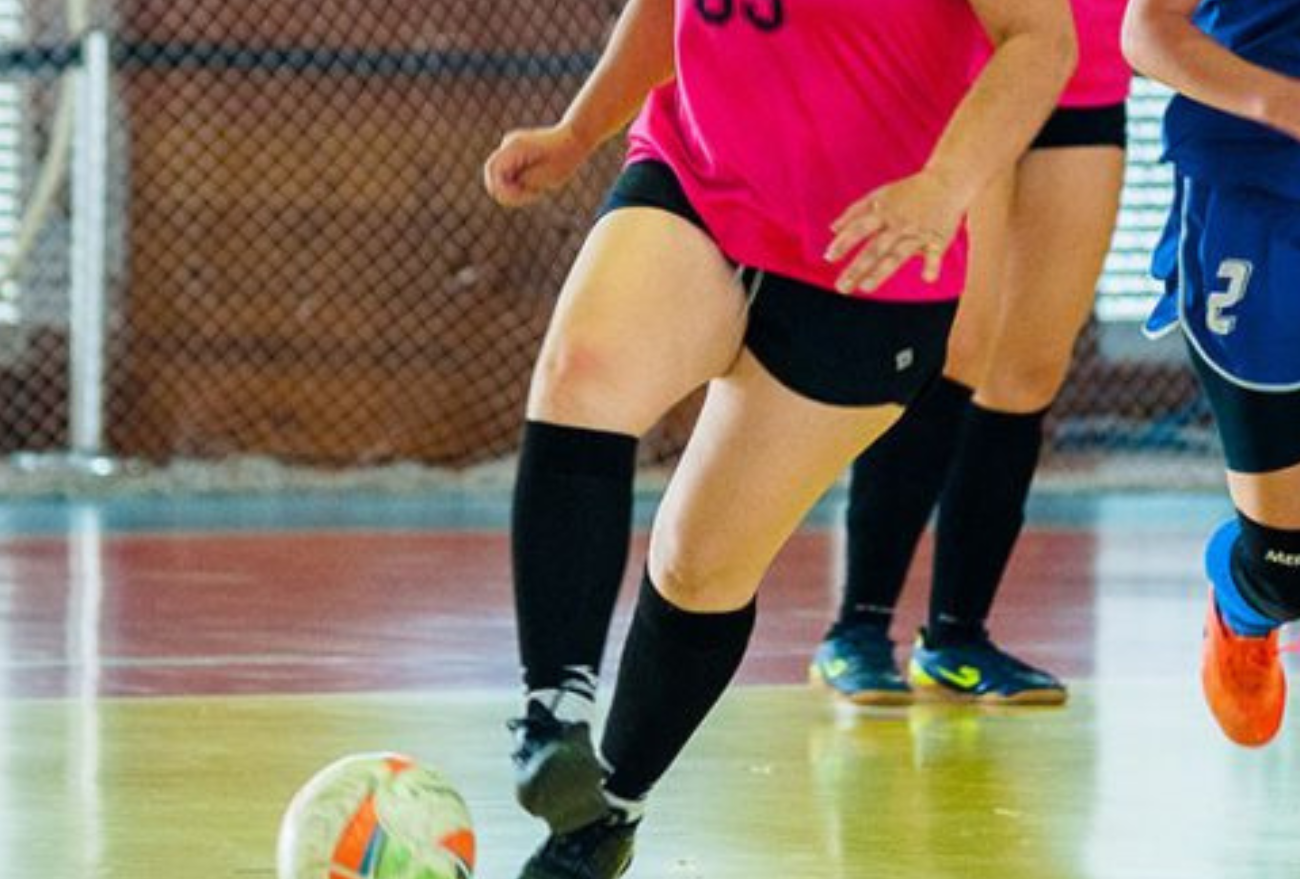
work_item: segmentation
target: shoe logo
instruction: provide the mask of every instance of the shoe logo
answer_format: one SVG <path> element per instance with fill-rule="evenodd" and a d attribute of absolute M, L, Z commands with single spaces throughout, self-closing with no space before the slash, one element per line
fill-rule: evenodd
<path fill-rule="evenodd" d="M 980 671 L 975 667 L 963 665 L 955 671 L 943 667 L 937 670 L 940 677 L 961 689 L 968 690 L 978 686 L 982 679 Z"/>
<path fill-rule="evenodd" d="M 829 679 L 837 678 L 845 673 L 850 666 L 846 660 L 837 658 L 824 663 L 822 667 L 823 674 Z"/>

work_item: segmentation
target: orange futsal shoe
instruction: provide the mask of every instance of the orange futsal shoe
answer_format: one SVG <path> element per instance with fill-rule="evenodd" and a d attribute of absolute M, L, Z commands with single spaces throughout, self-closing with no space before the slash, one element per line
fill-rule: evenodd
<path fill-rule="evenodd" d="M 1250 747 L 1262 746 L 1274 738 L 1281 724 L 1286 698 L 1286 679 L 1279 655 L 1279 629 L 1264 637 L 1243 637 L 1232 632 L 1221 618 L 1211 588 L 1202 652 L 1202 682 L 1204 694 L 1211 711 L 1225 734 L 1235 743 Z"/>

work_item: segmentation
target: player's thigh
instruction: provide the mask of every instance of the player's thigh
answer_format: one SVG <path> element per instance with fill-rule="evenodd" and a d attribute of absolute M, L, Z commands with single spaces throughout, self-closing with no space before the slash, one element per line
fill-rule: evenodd
<path fill-rule="evenodd" d="M 1031 150 L 1018 164 L 1016 189 L 1009 213 L 999 317 L 992 339 L 993 351 L 988 369 L 978 389 L 978 401 L 1006 411 L 1036 411 L 1051 403 L 1064 379 L 1078 334 L 1089 316 L 1115 226 L 1124 169 L 1124 152 L 1113 146 L 1088 146 Z"/>
<path fill-rule="evenodd" d="M 737 356 L 745 324 L 745 301 L 733 269 L 710 238 L 694 224 L 665 211 L 652 208 L 628 208 L 610 212 L 596 224 L 575 262 L 563 288 L 544 341 L 534 375 L 528 406 L 529 418 L 638 434 L 648 429 L 669 407 L 713 376 L 722 373 Z"/>
<path fill-rule="evenodd" d="M 1015 184 L 1015 170 L 1009 170 L 996 178 L 979 196 L 969 212 L 968 220 L 970 251 L 966 284 L 949 341 L 945 373 L 948 377 L 969 387 L 976 387 L 984 376 L 992 350 L 991 344 L 999 315 L 999 296 L 1005 285 L 1006 242 L 1008 217 Z"/>
<path fill-rule="evenodd" d="M 898 418 L 903 409 L 897 405 L 857 407 L 827 405 L 797 394 L 773 378 L 749 351 L 744 351 L 730 374 L 713 382 L 693 434 L 664 497 L 652 533 L 649 568 L 659 588 L 677 604 L 698 611 L 724 611 L 742 606 L 749 600 L 773 558 L 817 500 L 859 452 Z"/>
<path fill-rule="evenodd" d="M 1208 359 L 1204 351 L 1194 343 L 1188 343 L 1189 354 L 1215 418 L 1226 460 L 1228 485 L 1235 506 L 1250 518 L 1275 528 L 1300 529 L 1300 388 L 1267 390 L 1248 386 Z M 1291 356 L 1294 371 L 1300 368 L 1300 351 Z"/>
<path fill-rule="evenodd" d="M 724 609 L 745 604 L 779 547 L 840 470 L 900 414 L 901 408 L 926 390 L 942 369 L 956 302 L 899 303 L 846 297 L 786 278 L 755 278 L 743 353 L 726 375 L 713 382 L 690 442 L 667 493 L 652 536 L 651 566 L 657 582 L 668 597 L 694 609 Z"/>
<path fill-rule="evenodd" d="M 1293 466 L 1266 473 L 1250 473 L 1228 472 L 1229 489 L 1236 508 L 1253 520 L 1277 529 L 1300 530 L 1300 462 Z"/>

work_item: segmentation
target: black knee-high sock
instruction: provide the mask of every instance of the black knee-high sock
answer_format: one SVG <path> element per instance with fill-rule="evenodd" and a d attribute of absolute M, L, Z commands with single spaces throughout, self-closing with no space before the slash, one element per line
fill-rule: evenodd
<path fill-rule="evenodd" d="M 525 426 L 512 512 L 512 553 L 519 640 L 525 687 L 530 690 L 555 688 L 570 676 L 565 670 L 576 666 L 598 671 L 629 548 L 637 439 L 631 436 L 529 421 Z"/>
<path fill-rule="evenodd" d="M 919 400 L 911 406 L 896 425 L 855 460 L 853 465 L 846 516 L 846 566 L 845 583 L 837 627 L 866 623 L 888 628 L 918 542 L 936 503 L 956 447 L 958 431 L 972 393 L 968 387 L 943 377 Z"/>
<path fill-rule="evenodd" d="M 602 743 L 603 756 L 614 769 L 605 787 L 615 796 L 627 800 L 640 800 L 667 770 L 726 689 L 744 656 L 756 617 L 755 602 L 733 612 L 699 614 L 682 610 L 661 597 L 646 575 L 622 657 L 617 684 Z"/>
<path fill-rule="evenodd" d="M 1047 410 L 1026 414 L 1001 413 L 972 404 L 961 435 L 960 444 L 940 501 L 929 625 L 931 639 L 939 644 L 966 641 L 980 636 L 1024 520 L 1024 507 L 1042 446 L 1042 426 Z"/>

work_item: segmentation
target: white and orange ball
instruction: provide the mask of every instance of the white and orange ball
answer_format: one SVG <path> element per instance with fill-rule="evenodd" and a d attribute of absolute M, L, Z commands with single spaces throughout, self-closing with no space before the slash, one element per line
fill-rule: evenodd
<path fill-rule="evenodd" d="M 474 870 L 475 836 L 469 811 L 461 795 L 441 774 L 409 757 L 390 752 L 349 755 L 322 769 L 299 790 L 290 803 L 281 823 L 277 851 L 278 879 L 470 879 Z"/>

